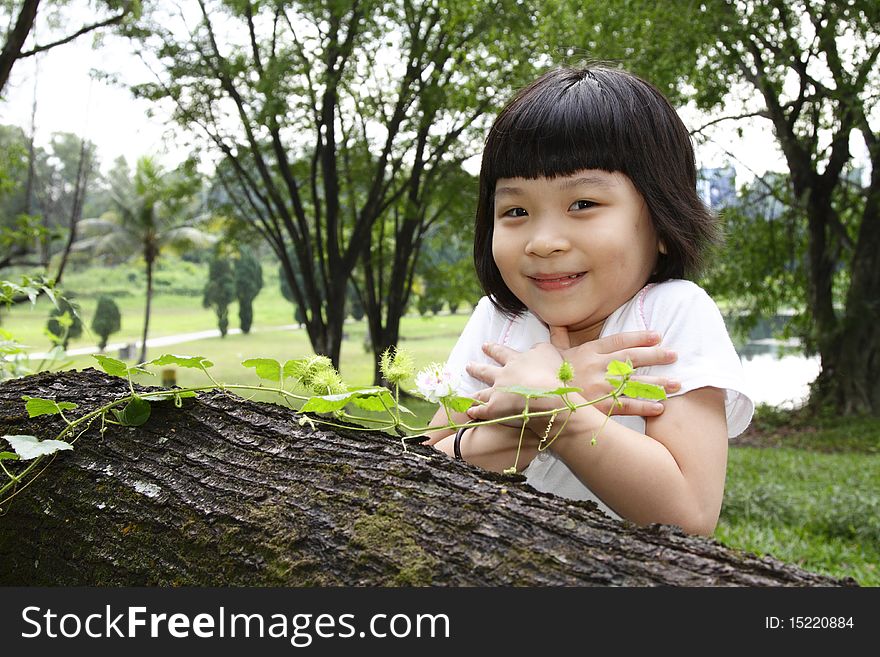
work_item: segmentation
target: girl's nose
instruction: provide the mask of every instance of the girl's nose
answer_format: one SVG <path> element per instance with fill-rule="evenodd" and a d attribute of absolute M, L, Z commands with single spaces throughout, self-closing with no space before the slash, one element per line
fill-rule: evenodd
<path fill-rule="evenodd" d="M 562 253 L 568 251 L 571 245 L 568 239 L 563 232 L 552 226 L 542 226 L 532 235 L 526 245 L 526 253 L 540 257 L 548 257 L 558 253 Z"/>

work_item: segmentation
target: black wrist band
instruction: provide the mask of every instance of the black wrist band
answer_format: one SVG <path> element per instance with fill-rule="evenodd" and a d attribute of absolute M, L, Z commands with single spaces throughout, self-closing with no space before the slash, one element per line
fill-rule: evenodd
<path fill-rule="evenodd" d="M 460 428 L 459 428 L 455 436 L 454 443 L 454 459 L 459 461 L 464 460 L 462 456 L 460 446 L 463 433 L 472 427 L 466 425 Z"/>

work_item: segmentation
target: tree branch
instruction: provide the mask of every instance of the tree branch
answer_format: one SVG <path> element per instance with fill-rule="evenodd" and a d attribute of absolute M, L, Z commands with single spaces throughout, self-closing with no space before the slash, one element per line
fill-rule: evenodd
<path fill-rule="evenodd" d="M 37 54 L 70 42 L 81 36 L 97 29 L 120 23 L 130 12 L 130 3 L 127 2 L 120 13 L 103 21 L 84 26 L 74 33 L 68 36 L 53 42 L 44 45 L 36 46 L 31 50 L 19 54 L 18 58 L 23 59 Z"/>

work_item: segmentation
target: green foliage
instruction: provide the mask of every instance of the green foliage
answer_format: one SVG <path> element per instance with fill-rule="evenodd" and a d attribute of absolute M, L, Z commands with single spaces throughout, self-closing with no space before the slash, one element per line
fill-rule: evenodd
<path fill-rule="evenodd" d="M 138 365 L 128 366 L 124 362 L 109 356 L 96 354 L 92 356 L 98 363 L 100 368 L 108 374 L 114 376 L 128 378 L 134 373 L 145 374 L 152 374 L 148 371 Z"/>
<path fill-rule="evenodd" d="M 48 279 L 43 276 L 32 277 L 28 276 L 22 276 L 20 285 L 8 280 L 0 280 L 0 305 L 11 306 L 15 301 L 17 297 L 23 296 L 29 299 L 31 304 L 35 304 L 39 295 L 44 294 L 54 303 L 56 303 L 55 283 L 52 279 Z"/>
<path fill-rule="evenodd" d="M 13 450 L 20 460 L 27 461 L 37 459 L 54 454 L 59 451 L 69 450 L 73 449 L 72 445 L 66 442 L 58 440 L 40 440 L 36 437 L 31 435 L 4 435 L 3 438 L 11 445 Z M 14 460 L 7 457 L 3 460 Z"/>
<path fill-rule="evenodd" d="M 235 264 L 235 293 L 239 306 L 240 328 L 244 334 L 248 334 L 252 325 L 253 315 L 253 301 L 262 289 L 263 283 L 262 267 L 259 261 L 250 249 L 243 246 L 240 250 L 240 255 Z"/>
<path fill-rule="evenodd" d="M 77 408 L 77 404 L 70 402 L 55 402 L 55 400 L 25 396 L 26 406 L 26 410 L 30 418 L 42 415 L 51 415 L 60 414 L 65 410 L 72 410 Z"/>
<path fill-rule="evenodd" d="M 54 336 L 56 343 L 66 350 L 70 340 L 78 337 L 82 334 L 83 324 L 80 316 L 79 305 L 68 296 L 57 298 L 57 304 L 50 312 L 46 328 L 49 335 Z"/>
<path fill-rule="evenodd" d="M 258 377 L 265 380 L 276 382 L 281 381 L 282 371 L 281 364 L 277 361 L 273 359 L 263 358 L 256 358 L 252 359 L 248 359 L 242 362 L 243 367 L 253 367 Z"/>
<path fill-rule="evenodd" d="M 98 300 L 91 326 L 92 330 L 99 336 L 99 348 L 103 351 L 107 344 L 110 335 L 120 330 L 121 326 L 121 317 L 118 306 L 112 298 L 103 294 Z"/>
<path fill-rule="evenodd" d="M 203 304 L 205 308 L 213 308 L 217 317 L 218 327 L 220 331 L 221 337 L 225 337 L 228 331 L 228 307 L 235 300 L 236 286 L 235 274 L 229 260 L 218 253 L 210 263 L 208 279 L 204 289 Z"/>
<path fill-rule="evenodd" d="M 119 423 L 125 426 L 130 426 L 134 427 L 141 426 L 147 422 L 151 413 L 151 407 L 149 402 L 138 397 L 134 397 L 126 404 L 122 410 L 115 409 L 111 409 Z"/>
<path fill-rule="evenodd" d="M 73 243 L 72 250 L 106 258 L 116 262 L 140 256 L 144 259 L 147 287 L 142 348 L 139 360 L 144 360 L 150 317 L 150 307 L 153 291 L 151 285 L 154 264 L 163 252 L 208 247 L 217 241 L 214 237 L 193 225 L 195 195 L 201 184 L 193 162 L 186 161 L 173 171 L 165 171 L 153 158 L 143 157 L 138 160 L 133 177 L 118 175 L 113 180 L 112 196 L 115 210 L 99 218 L 84 219 L 78 223 L 82 238 Z"/>
<path fill-rule="evenodd" d="M 200 369 L 204 370 L 213 366 L 213 363 L 209 360 L 200 356 L 183 356 L 171 354 L 165 354 L 145 363 L 145 365 L 164 366 L 173 365 L 184 368 Z"/>

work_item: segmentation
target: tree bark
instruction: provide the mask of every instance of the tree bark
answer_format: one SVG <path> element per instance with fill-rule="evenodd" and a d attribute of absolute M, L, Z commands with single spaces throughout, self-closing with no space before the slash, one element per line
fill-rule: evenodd
<path fill-rule="evenodd" d="M 186 400 L 179 410 L 170 402 L 154 403 L 151 419 L 139 429 L 111 425 L 102 437 L 94 428 L 77 440 L 74 451 L 62 452 L 32 484 L 4 504 L 0 522 L 0 585 L 283 585 L 409 585 L 816 586 L 853 585 L 853 580 L 835 580 L 771 559 L 731 550 L 710 539 L 685 535 L 676 527 L 654 525 L 644 528 L 606 516 L 592 503 L 571 501 L 537 492 L 521 482 L 451 460 L 428 446 L 413 446 L 404 454 L 400 441 L 381 433 L 300 426 L 300 416 L 286 408 L 214 392 Z M 81 372 L 48 373 L 0 383 L 0 433 L 53 437 L 61 427 L 57 416 L 26 417 L 23 394 L 78 402 L 76 414 L 126 394 L 127 382 L 89 370 Z"/>

